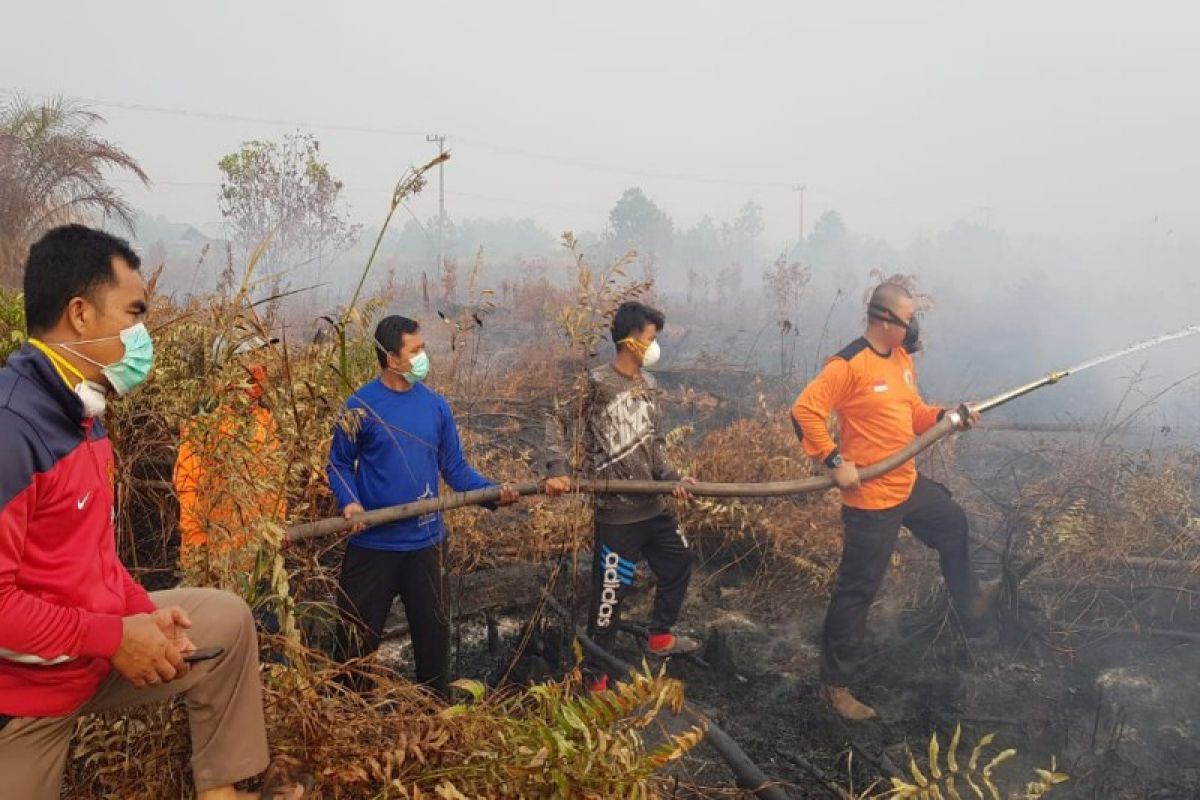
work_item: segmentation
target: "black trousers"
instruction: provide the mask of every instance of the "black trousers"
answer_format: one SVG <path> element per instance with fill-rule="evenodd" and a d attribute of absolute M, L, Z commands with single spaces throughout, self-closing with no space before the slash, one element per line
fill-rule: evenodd
<path fill-rule="evenodd" d="M 617 525 L 596 522 L 593 553 L 592 593 L 588 627 L 589 637 L 606 649 L 610 649 L 615 640 L 623 601 L 634 578 L 637 563 L 643 557 L 658 580 L 650 623 L 650 633 L 668 633 L 678 619 L 691 575 L 691 555 L 677 520 L 669 511 L 644 521 Z"/>
<path fill-rule="evenodd" d="M 444 543 L 417 551 L 397 552 L 370 549 L 348 544 L 339 579 L 340 588 L 338 606 L 341 617 L 337 640 L 335 657 L 344 662 L 378 650 L 388 614 L 396 597 L 402 600 L 409 625 L 416 668 L 416 680 L 445 697 L 448 691 L 450 617 L 446 607 L 444 568 Z M 358 677 L 354 682 L 357 688 L 368 689 L 368 682 Z"/>
<path fill-rule="evenodd" d="M 845 686 L 853 682 L 859 669 L 868 613 L 888 569 L 900 527 L 907 527 L 918 540 L 938 551 L 944 581 L 956 608 L 963 611 L 978 591 L 978 583 L 971 570 L 968 543 L 968 521 L 965 513 L 942 484 L 919 475 L 910 498 L 898 507 L 884 510 L 865 510 L 843 507 L 844 539 L 842 558 L 825 621 L 821 665 L 821 679 L 828 685 Z"/>

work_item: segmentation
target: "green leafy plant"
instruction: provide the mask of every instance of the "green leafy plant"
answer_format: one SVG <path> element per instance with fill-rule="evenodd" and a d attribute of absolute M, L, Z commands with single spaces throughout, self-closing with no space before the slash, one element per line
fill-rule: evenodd
<path fill-rule="evenodd" d="M 453 685 L 469 694 L 472 702 L 451 706 L 442 715 L 468 725 L 478 742 L 461 762 L 445 770 L 446 783 L 436 782 L 438 795 L 450 798 L 474 797 L 485 786 L 486 796 L 568 798 L 653 797 L 657 771 L 680 758 L 703 739 L 704 729 L 696 725 L 650 749 L 641 735 L 665 708 L 678 714 L 683 704 L 683 684 L 666 677 L 664 669 L 655 674 L 644 668 L 610 691 L 599 693 L 582 692 L 578 671 L 565 682 L 534 685 L 525 692 L 491 695 L 479 681 L 458 681 Z M 422 780 L 430 782 L 437 774 L 428 774 Z"/>

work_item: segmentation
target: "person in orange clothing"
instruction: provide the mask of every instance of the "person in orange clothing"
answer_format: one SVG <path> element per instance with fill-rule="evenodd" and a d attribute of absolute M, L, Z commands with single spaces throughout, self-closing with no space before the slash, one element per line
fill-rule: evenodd
<path fill-rule="evenodd" d="M 944 486 L 920 474 L 912 461 L 878 478 L 862 483 L 856 465 L 874 463 L 897 451 L 937 423 L 946 409 L 926 404 L 919 394 L 911 353 L 919 348 L 916 305 L 910 291 L 896 283 L 884 283 L 875 289 L 868 304 L 868 324 L 865 334 L 836 354 L 797 399 L 790 413 L 806 454 L 826 467 L 842 493 L 844 534 L 843 553 L 824 626 L 820 672 L 824 696 L 837 713 L 850 721 L 875 718 L 875 710 L 853 697 L 848 687 L 858 674 L 868 612 L 886 573 L 901 525 L 909 529 L 916 538 L 938 551 L 943 576 L 966 634 L 975 636 L 985 632 L 994 586 L 981 587 L 970 567 L 967 516 Z M 966 405 L 961 428 L 966 429 L 978 422 L 979 414 Z M 840 444 L 829 434 L 828 421 L 836 411 Z"/>
<path fill-rule="evenodd" d="M 207 407 L 183 425 L 174 473 L 174 483 L 180 506 L 180 561 L 185 571 L 212 580 L 243 579 L 253 573 L 260 538 L 265 524 L 283 524 L 287 512 L 283 478 L 286 471 L 271 409 L 263 400 L 267 369 L 257 355 L 269 344 L 256 336 L 235 346 L 230 354 L 222 353 L 223 343 L 217 342 L 218 358 L 235 358 L 247 374 L 242 392 L 222 391 Z M 253 587 L 239 586 L 243 593 Z"/>

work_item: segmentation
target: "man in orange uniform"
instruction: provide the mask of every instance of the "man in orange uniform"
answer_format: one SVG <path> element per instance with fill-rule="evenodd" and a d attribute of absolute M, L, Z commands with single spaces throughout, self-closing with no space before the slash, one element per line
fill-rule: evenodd
<path fill-rule="evenodd" d="M 828 361 L 821 373 L 804 390 L 792 407 L 792 417 L 807 455 L 823 463 L 842 492 L 844 533 L 843 554 L 824 627 L 821 666 L 823 693 L 836 712 L 848 720 L 860 721 L 876 717 L 876 711 L 852 696 L 848 688 L 858 671 L 868 612 L 887 570 L 900 527 L 905 526 L 922 542 L 938 551 L 943 576 L 966 632 L 977 635 L 986 629 L 987 611 L 995 589 L 982 590 L 970 566 L 967 516 L 945 487 L 921 475 L 912 461 L 872 481 L 860 482 L 856 464 L 871 464 L 901 449 L 940 420 L 946 409 L 926 404 L 920 396 L 910 353 L 918 348 L 916 306 L 910 292 L 899 284 L 883 283 L 872 294 L 868 308 L 868 325 L 865 334 Z M 832 412 L 836 412 L 841 446 L 831 437 L 827 424 Z M 963 408 L 963 430 L 978 422 L 978 413 Z"/>
<path fill-rule="evenodd" d="M 211 580 L 249 575 L 256 561 L 257 545 L 264 524 L 282 524 L 286 516 L 285 481 L 286 472 L 272 412 L 263 399 L 266 371 L 260 356 L 267 343 L 259 337 L 252 337 L 228 351 L 224 343 L 217 343 L 218 358 L 237 358 L 247 375 L 243 392 L 222 392 L 209 409 L 204 409 L 183 426 L 173 478 L 180 507 L 180 560 L 185 569 Z"/>

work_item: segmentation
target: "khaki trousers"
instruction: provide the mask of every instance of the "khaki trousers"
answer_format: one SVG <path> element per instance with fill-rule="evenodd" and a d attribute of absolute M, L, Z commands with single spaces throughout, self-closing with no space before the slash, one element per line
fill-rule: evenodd
<path fill-rule="evenodd" d="M 129 709 L 185 694 L 192 745 L 191 767 L 197 792 L 225 786 L 261 773 L 269 764 L 259 670 L 257 638 L 251 612 L 238 596 L 214 589 L 187 588 L 151 593 L 151 598 L 159 608 L 177 606 L 184 609 L 194 624 L 188 635 L 199 648 L 223 646 L 222 656 L 193 665 L 186 676 L 171 682 L 138 690 L 113 670 L 89 701 L 71 716 L 43 718 L 29 717 L 13 718 L 0 732 L 0 797 L 24 800 L 59 800 L 70 740 L 78 716 Z"/>

